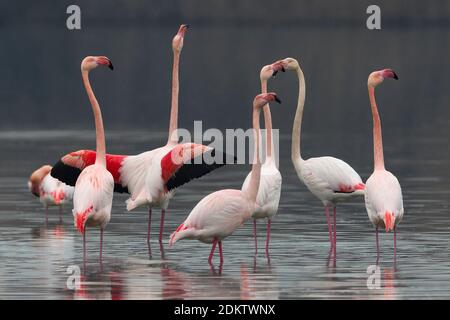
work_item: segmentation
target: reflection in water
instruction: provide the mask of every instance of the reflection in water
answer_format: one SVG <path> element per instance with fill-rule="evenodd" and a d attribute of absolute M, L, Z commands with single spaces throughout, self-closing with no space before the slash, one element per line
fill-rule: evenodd
<path fill-rule="evenodd" d="M 271 259 L 255 256 L 251 224 L 245 224 L 226 240 L 226 263 L 219 269 L 217 265 L 213 269 L 205 262 L 210 250 L 191 241 L 165 251 L 158 241 L 151 242 L 149 248 L 144 240 L 147 233 L 147 213 L 144 209 L 126 214 L 125 195 L 115 195 L 111 221 L 105 233 L 103 265 L 98 264 L 98 233 L 91 232 L 89 238 L 94 245 L 88 246 L 88 262 L 84 271 L 81 288 L 75 291 L 67 288 L 68 266 L 83 266 L 81 237 L 74 228 L 70 208 L 65 208 L 60 222 L 57 211 L 51 210 L 46 226 L 42 208 L 29 194 L 23 179 L 35 165 L 36 160 L 23 157 L 18 175 L 4 178 L 0 172 L 0 298 L 97 299 L 258 299 L 331 298 L 349 299 L 360 298 L 450 298 L 450 262 L 446 254 L 450 241 L 446 227 L 450 222 L 447 203 L 450 191 L 450 179 L 440 178 L 443 171 L 441 162 L 428 163 L 428 175 L 419 179 L 412 169 L 398 165 L 404 162 L 403 154 L 390 149 L 390 156 L 402 181 L 407 215 L 402 222 L 402 232 L 398 234 L 397 264 L 394 259 L 391 233 L 380 238 L 381 290 L 367 289 L 367 267 L 376 263 L 374 235 L 362 201 L 356 201 L 342 205 L 342 214 L 337 220 L 339 237 L 338 256 L 329 251 L 328 236 L 320 205 L 298 181 L 289 159 L 289 149 L 281 149 L 280 166 L 284 181 L 279 212 L 272 226 Z M 178 189 L 176 201 L 172 202 L 164 239 L 175 229 L 201 197 L 224 186 L 238 187 L 238 182 L 243 180 L 249 169 L 245 166 L 228 166 Z M 111 139 L 110 145 L 113 150 L 122 145 L 139 145 L 142 133 Z M 433 139 L 414 142 L 426 144 L 431 153 L 443 153 L 442 140 Z M 52 142 L 58 148 L 72 150 L 81 147 L 56 138 Z M 23 147 L 40 158 L 39 144 L 24 142 Z M 91 136 L 81 134 L 73 143 L 88 144 Z M 356 166 L 361 168 L 361 175 L 367 177 L 371 170 L 370 166 L 359 165 L 356 157 Z M 364 139 L 358 140 L 349 132 L 356 149 L 367 143 Z M 428 223 L 424 225 L 422 217 L 426 210 Z M 290 138 L 286 136 L 280 143 L 289 144 Z M 156 138 L 149 142 L 155 145 L 160 141 Z M 23 138 L 33 141 L 38 135 Z M 341 141 L 346 141 L 350 138 L 344 135 Z M 309 135 L 305 139 L 317 139 Z"/>

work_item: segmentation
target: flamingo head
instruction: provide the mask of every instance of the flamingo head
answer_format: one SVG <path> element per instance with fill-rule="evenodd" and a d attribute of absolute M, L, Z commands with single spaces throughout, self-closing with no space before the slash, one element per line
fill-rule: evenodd
<path fill-rule="evenodd" d="M 83 60 L 81 64 L 81 70 L 84 71 L 90 71 L 100 65 L 102 65 L 106 66 L 112 70 L 114 69 L 113 65 L 110 59 L 104 56 L 88 56 L 83 59 Z"/>
<path fill-rule="evenodd" d="M 391 231 L 394 229 L 395 225 L 395 220 L 396 218 L 394 212 L 392 212 L 386 211 L 384 215 L 383 219 L 385 226 L 386 231 L 387 233 L 390 229 Z"/>
<path fill-rule="evenodd" d="M 42 181 L 50 172 L 52 168 L 50 165 L 44 165 L 38 169 L 33 172 L 29 178 L 28 185 L 30 192 L 34 195 L 38 197 L 40 196 L 40 185 Z"/>
<path fill-rule="evenodd" d="M 299 68 L 299 64 L 297 60 L 293 58 L 288 58 L 290 57 L 286 58 L 281 60 L 279 60 L 272 64 L 272 66 L 275 72 L 274 71 L 274 75 L 279 71 L 291 70 L 295 70 Z"/>
<path fill-rule="evenodd" d="M 382 83 L 386 78 L 392 78 L 396 80 L 398 80 L 399 79 L 396 73 L 391 69 L 382 69 L 384 70 L 375 71 L 370 74 L 368 78 L 368 85 L 372 87 L 375 87 Z"/>
<path fill-rule="evenodd" d="M 172 43 L 172 47 L 174 52 L 181 52 L 181 51 L 183 47 L 184 36 L 186 31 L 189 27 L 189 25 L 187 24 L 182 24 L 179 29 L 177 33 L 174 37 Z"/>
<path fill-rule="evenodd" d="M 260 72 L 260 77 L 261 81 L 266 81 L 275 76 L 278 72 L 279 71 L 275 69 L 273 64 L 271 65 L 267 65 L 262 68 Z M 284 73 L 284 68 L 283 71 Z"/>
<path fill-rule="evenodd" d="M 281 103 L 281 101 L 278 97 L 276 93 L 272 92 L 268 93 L 265 93 L 257 95 L 254 99 L 253 103 L 253 107 L 258 109 L 263 107 L 268 103 L 274 101 L 278 103 Z"/>

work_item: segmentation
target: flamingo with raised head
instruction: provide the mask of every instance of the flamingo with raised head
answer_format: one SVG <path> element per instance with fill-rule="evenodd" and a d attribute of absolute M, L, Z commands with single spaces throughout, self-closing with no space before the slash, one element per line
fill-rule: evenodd
<path fill-rule="evenodd" d="M 107 57 L 101 56 L 88 56 L 82 60 L 81 67 L 82 79 L 94 114 L 96 134 L 96 156 L 95 163 L 86 167 L 81 173 L 76 181 L 73 199 L 74 206 L 73 213 L 75 225 L 78 230 L 83 236 L 83 260 L 86 261 L 86 227 L 100 227 L 100 263 L 102 260 L 103 231 L 110 220 L 114 188 L 114 179 L 112 175 L 106 168 L 106 151 L 104 130 L 101 112 L 99 104 L 95 96 L 89 81 L 89 72 L 100 65 L 106 66 L 113 70 L 113 66 L 111 62 Z"/>
<path fill-rule="evenodd" d="M 182 239 L 196 239 L 205 243 L 212 243 L 212 248 L 208 260 L 209 264 L 212 264 L 212 259 L 217 245 L 219 246 L 220 262 L 221 266 L 223 262 L 222 240 L 230 235 L 241 225 L 250 218 L 257 205 L 256 201 L 260 182 L 261 164 L 259 156 L 260 130 L 259 120 L 261 108 L 271 101 L 281 102 L 275 93 L 264 93 L 256 96 L 253 102 L 253 121 L 255 148 L 255 157 L 252 168 L 249 187 L 243 190 L 231 189 L 226 189 L 214 192 L 203 198 L 193 209 L 187 218 L 176 230 L 171 236 L 169 244 L 172 246 L 178 241 Z"/>
<path fill-rule="evenodd" d="M 253 228 L 255 248 L 255 255 L 257 255 L 258 248 L 257 242 L 256 219 L 267 219 L 267 230 L 265 252 L 266 256 L 269 257 L 269 249 L 271 222 L 272 218 L 277 214 L 281 191 L 282 179 L 281 175 L 277 167 L 273 150 L 272 125 L 271 114 L 268 102 L 263 108 L 264 121 L 266 133 L 266 153 L 265 160 L 261 168 L 261 175 L 257 198 L 257 204 L 256 211 L 252 213 L 253 223 Z M 272 65 L 267 65 L 262 68 L 260 73 L 261 89 L 261 93 L 267 93 L 267 81 L 278 72 L 274 69 Z M 250 172 L 243 183 L 242 190 L 246 190 L 250 186 L 251 172 Z"/>
<path fill-rule="evenodd" d="M 292 70 L 296 72 L 299 80 L 299 91 L 297 107 L 293 126 L 291 152 L 291 159 L 299 178 L 306 186 L 324 205 L 328 227 L 329 237 L 331 248 L 336 254 L 336 208 L 337 204 L 355 196 L 363 196 L 365 186 L 357 172 L 349 165 L 345 162 L 337 158 L 328 156 L 311 158 L 306 160 L 302 158 L 300 150 L 301 132 L 301 127 L 306 93 L 305 80 L 303 72 L 297 60 L 292 58 L 286 58 L 274 64 L 275 70 Z M 329 212 L 331 206 L 334 212 L 333 223 L 333 228 Z"/>
<path fill-rule="evenodd" d="M 376 236 L 377 258 L 379 254 L 378 227 L 384 227 L 386 232 L 394 230 L 394 258 L 396 255 L 396 232 L 397 226 L 403 218 L 404 211 L 401 186 L 397 178 L 390 172 L 385 169 L 382 138 L 381 122 L 375 98 L 375 88 L 387 78 L 399 79 L 397 75 L 391 68 L 373 72 L 368 76 L 368 92 L 373 119 L 373 134 L 374 156 L 374 170 L 372 174 L 366 182 L 365 199 L 366 209 L 370 220 L 376 229 Z"/>
<path fill-rule="evenodd" d="M 178 137 L 177 133 L 178 123 L 179 68 L 180 55 L 182 50 L 184 38 L 188 25 L 181 25 L 172 42 L 172 48 L 174 53 L 172 75 L 172 98 L 168 140 L 165 146 L 138 154 L 130 156 L 107 154 L 106 159 L 107 168 L 112 174 L 114 178 L 114 192 L 130 192 L 131 196 L 127 201 L 127 209 L 131 210 L 137 207 L 145 205 L 149 207 L 148 218 L 147 243 L 150 244 L 150 236 L 152 207 L 157 206 L 161 207 L 161 219 L 159 235 L 159 240 L 162 244 L 165 214 L 169 201 L 174 194 L 175 189 L 193 179 L 198 178 L 226 164 L 226 161 L 212 162 L 204 161 L 204 156 L 209 155 L 215 160 L 218 155 L 214 149 L 199 145 L 189 144 L 178 144 Z M 66 155 L 53 167 L 52 176 L 73 186 L 82 169 L 95 162 L 96 154 L 93 150 L 80 150 Z M 184 163 L 171 163 L 172 155 L 182 152 L 182 157 L 177 156 L 177 158 L 184 159 Z M 196 159 L 187 159 L 188 154 L 199 158 Z"/>
<path fill-rule="evenodd" d="M 50 206 L 58 206 L 61 210 L 64 205 L 68 203 L 72 200 L 74 188 L 54 178 L 50 174 L 52 167 L 49 165 L 43 165 L 32 173 L 29 178 L 28 185 L 30 192 L 37 197 L 39 197 L 40 202 L 44 205 L 46 212 L 46 218 L 49 205 Z"/>

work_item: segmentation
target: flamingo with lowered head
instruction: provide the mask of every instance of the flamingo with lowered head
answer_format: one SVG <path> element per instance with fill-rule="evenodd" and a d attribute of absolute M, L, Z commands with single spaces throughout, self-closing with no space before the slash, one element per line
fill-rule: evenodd
<path fill-rule="evenodd" d="M 267 218 L 267 231 L 265 253 L 268 258 L 269 254 L 269 247 L 270 237 L 271 219 L 277 214 L 281 192 L 282 178 L 277 166 L 273 154 L 272 127 L 271 113 L 268 102 L 263 108 L 264 119 L 266 134 L 266 154 L 265 161 L 262 165 L 261 170 L 260 184 L 256 201 L 258 205 L 255 212 L 252 213 L 254 234 L 255 250 L 255 256 L 257 253 L 257 244 L 256 219 L 263 219 Z M 267 93 L 267 81 L 278 72 L 274 69 L 272 65 L 267 65 L 262 68 L 260 73 L 261 89 L 261 93 Z M 243 183 L 242 190 L 246 190 L 250 186 L 250 182 L 252 173 L 250 172 Z"/>
<path fill-rule="evenodd" d="M 74 188 L 65 184 L 62 182 L 52 177 L 50 172 L 53 168 L 49 165 L 43 165 L 32 173 L 29 178 L 28 185 L 30 192 L 37 197 L 39 197 L 40 202 L 44 205 L 47 214 L 48 206 L 59 206 L 60 210 L 62 209 L 62 206 L 68 203 L 72 200 Z"/>
<path fill-rule="evenodd" d="M 336 253 L 336 207 L 337 203 L 348 200 L 351 197 L 364 195 L 364 190 L 365 186 L 357 172 L 349 165 L 345 162 L 337 158 L 328 156 L 311 158 L 306 160 L 302 158 L 300 150 L 301 128 L 306 92 L 304 75 L 297 60 L 292 58 L 286 58 L 274 64 L 275 70 L 294 70 L 297 74 L 299 82 L 299 91 L 297 108 L 293 125 L 291 153 L 291 159 L 299 178 L 306 186 L 324 205 L 328 227 L 331 248 Z M 332 229 L 329 210 L 332 206 L 334 213 L 334 232 Z"/>
<path fill-rule="evenodd" d="M 261 164 L 259 156 L 260 127 L 259 123 L 260 109 L 271 101 L 275 101 L 280 102 L 275 93 L 264 93 L 256 96 L 253 102 L 253 121 L 255 148 L 255 157 L 252 167 L 251 175 L 249 183 L 249 187 L 243 190 L 231 189 L 226 189 L 214 192 L 203 198 L 193 209 L 187 218 L 176 230 L 170 237 L 170 247 L 178 241 L 182 239 L 196 239 L 205 243 L 212 243 L 212 247 L 208 262 L 212 265 L 212 260 L 216 246 L 219 245 L 220 265 L 223 264 L 222 240 L 232 234 L 236 228 L 243 224 L 246 220 L 250 219 L 257 205 L 256 201 L 260 182 Z"/>
<path fill-rule="evenodd" d="M 102 260 L 103 231 L 110 220 L 114 188 L 114 180 L 112 174 L 106 169 L 106 155 L 105 138 L 102 117 L 100 107 L 91 87 L 88 76 L 89 72 L 100 65 L 107 66 L 112 70 L 113 66 L 111 62 L 107 57 L 101 56 L 88 56 L 82 60 L 81 67 L 82 79 L 94 114 L 96 134 L 96 158 L 95 163 L 86 167 L 81 173 L 76 181 L 73 199 L 74 206 L 73 213 L 75 225 L 80 233 L 83 235 L 83 260 L 86 261 L 86 226 L 100 228 L 100 263 Z"/>
<path fill-rule="evenodd" d="M 152 206 L 161 206 L 161 219 L 159 235 L 159 241 L 162 242 L 165 214 L 170 199 L 174 194 L 175 189 L 193 179 L 198 178 L 224 165 L 225 162 L 206 163 L 201 157 L 208 152 L 215 156 L 215 150 L 201 145 L 189 144 L 178 144 L 178 137 L 177 133 L 178 123 L 179 66 L 180 55 L 182 50 L 184 38 L 188 25 L 181 25 L 172 42 L 172 47 L 174 55 L 173 59 L 172 82 L 172 98 L 168 141 L 165 146 L 131 156 L 107 154 L 106 159 L 107 168 L 113 175 L 115 185 L 113 189 L 117 192 L 126 192 L 132 194 L 127 203 L 127 209 L 131 210 L 137 207 L 146 205 L 149 207 L 148 218 L 147 243 L 149 244 L 150 238 Z M 81 171 L 87 166 L 95 162 L 96 154 L 94 150 L 80 150 L 66 155 L 53 167 L 52 176 L 73 186 Z M 177 163 L 172 162 L 173 156 L 177 154 Z M 199 159 L 188 158 L 189 154 L 193 157 L 199 157 Z M 183 163 L 179 163 L 180 158 L 186 161 Z"/>
<path fill-rule="evenodd" d="M 381 122 L 375 98 L 375 88 L 387 78 L 399 79 L 397 75 L 391 68 L 373 72 L 368 76 L 368 92 L 373 118 L 373 133 L 374 155 L 374 170 L 372 174 L 366 182 L 365 199 L 366 209 L 370 220 L 376 229 L 376 235 L 377 257 L 379 256 L 378 227 L 384 227 L 387 232 L 393 229 L 394 235 L 394 258 L 396 255 L 396 228 L 402 219 L 404 212 L 401 186 L 397 178 L 390 172 L 385 169 L 384 161 L 382 137 Z"/>

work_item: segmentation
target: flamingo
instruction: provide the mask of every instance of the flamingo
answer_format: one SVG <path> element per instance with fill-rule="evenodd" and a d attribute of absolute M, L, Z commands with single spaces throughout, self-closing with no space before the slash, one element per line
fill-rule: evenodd
<path fill-rule="evenodd" d="M 110 220 L 114 186 L 114 179 L 112 175 L 106 168 L 106 155 L 105 138 L 102 117 L 100 107 L 91 87 L 88 76 L 90 71 L 100 65 L 107 66 L 113 71 L 113 66 L 111 62 L 107 57 L 101 56 L 89 56 L 84 58 L 81 64 L 82 79 L 94 114 L 96 133 L 96 158 L 95 163 L 84 168 L 76 181 L 73 199 L 74 208 L 73 209 L 74 222 L 76 227 L 83 237 L 83 260 L 86 261 L 86 226 L 100 228 L 100 263 L 102 260 L 103 231 Z"/>
<path fill-rule="evenodd" d="M 256 211 L 252 214 L 253 222 L 255 249 L 255 256 L 257 253 L 257 244 L 256 219 L 263 219 L 267 218 L 267 231 L 265 253 L 268 258 L 269 254 L 269 247 L 270 237 L 271 219 L 277 214 L 279 203 L 281 190 L 282 178 L 280 173 L 276 165 L 275 159 L 272 155 L 273 146 L 272 135 L 272 127 L 271 114 L 269 104 L 266 104 L 263 108 L 264 120 L 266 132 L 266 154 L 265 161 L 261 168 L 261 175 L 257 198 L 257 206 Z M 278 72 L 274 70 L 273 65 L 267 65 L 262 68 L 260 73 L 261 89 L 261 93 L 267 93 L 267 81 Z M 242 190 L 246 190 L 250 186 L 251 174 L 253 173 L 250 172 L 243 183 Z"/>
<path fill-rule="evenodd" d="M 169 243 L 171 247 L 178 241 L 182 239 L 196 239 L 204 243 L 212 243 L 212 248 L 207 262 L 212 266 L 212 259 L 217 245 L 219 246 L 220 262 L 221 266 L 223 262 L 222 240 L 232 234 L 236 228 L 243 224 L 246 220 L 250 219 L 257 205 L 256 201 L 260 182 L 261 163 L 259 157 L 259 153 L 260 127 L 259 123 L 260 109 L 266 105 L 269 101 L 280 101 L 275 93 L 264 93 L 256 96 L 253 102 L 253 124 L 255 139 L 255 159 L 252 165 L 251 178 L 250 177 L 249 187 L 243 190 L 229 189 L 220 190 L 210 194 L 202 199 L 193 209 L 187 218 L 171 235 Z"/>
<path fill-rule="evenodd" d="M 106 155 L 107 168 L 112 174 L 114 178 L 114 192 L 131 193 L 131 197 L 127 201 L 127 209 L 131 210 L 141 206 L 148 206 L 148 219 L 147 244 L 151 243 L 150 238 L 152 207 L 157 206 L 161 208 L 161 218 L 159 234 L 159 242 L 162 243 L 165 215 L 170 200 L 173 196 L 175 189 L 193 179 L 198 178 L 226 164 L 225 162 L 206 163 L 202 158 L 209 151 L 215 160 L 217 156 L 215 149 L 196 144 L 178 144 L 178 137 L 177 133 L 178 123 L 179 64 L 184 38 L 188 25 L 181 25 L 172 42 L 172 48 L 174 54 L 172 76 L 172 99 L 168 142 L 162 147 L 131 156 L 110 154 Z M 79 150 L 66 155 L 53 167 L 52 176 L 73 186 L 82 169 L 95 162 L 96 156 L 95 150 Z M 183 153 L 179 159 L 184 159 L 184 163 L 173 163 L 172 156 L 178 153 Z M 201 159 L 192 159 L 196 157 L 201 157 Z M 189 159 L 188 155 L 194 157 Z"/>
<path fill-rule="evenodd" d="M 62 206 L 68 203 L 72 200 L 74 188 L 65 184 L 62 182 L 54 178 L 50 174 L 52 167 L 49 165 L 43 165 L 32 173 L 29 178 L 28 185 L 30 192 L 37 197 L 39 197 L 40 202 L 44 205 L 47 214 L 49 206 L 59 206 L 61 211 Z"/>
<path fill-rule="evenodd" d="M 328 228 L 330 245 L 334 252 L 336 252 L 336 208 L 337 204 L 355 196 L 363 196 L 365 186 L 357 172 L 349 165 L 345 162 L 339 159 L 330 156 L 316 157 L 305 160 L 301 157 L 300 146 L 301 126 L 306 92 L 304 75 L 297 60 L 292 58 L 286 58 L 274 64 L 275 70 L 294 70 L 297 74 L 299 81 L 299 91 L 297 108 L 293 125 L 291 152 L 291 159 L 299 178 L 306 186 L 324 205 Z M 332 206 L 334 213 L 334 233 L 332 230 L 329 211 Z"/>
<path fill-rule="evenodd" d="M 386 69 L 373 72 L 368 76 L 368 92 L 373 118 L 373 133 L 374 155 L 374 170 L 372 174 L 366 182 L 365 201 L 366 209 L 370 220 L 375 227 L 376 231 L 377 258 L 379 254 L 378 227 L 384 227 L 386 232 L 394 230 L 394 257 L 396 257 L 396 229 L 403 217 L 404 211 L 401 187 L 397 178 L 390 172 L 385 169 L 383 151 L 381 123 L 375 98 L 375 88 L 387 78 L 391 78 L 398 80 L 397 74 L 391 69 Z"/>

